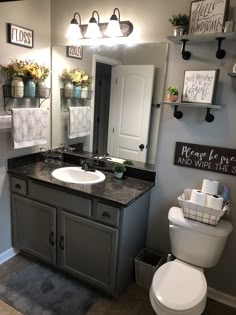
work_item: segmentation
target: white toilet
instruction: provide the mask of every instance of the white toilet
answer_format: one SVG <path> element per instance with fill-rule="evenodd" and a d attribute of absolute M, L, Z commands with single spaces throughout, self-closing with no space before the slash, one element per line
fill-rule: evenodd
<path fill-rule="evenodd" d="M 207 292 L 207 283 L 202 268 L 210 268 L 217 264 L 220 258 L 226 243 L 228 237 L 232 230 L 232 224 L 224 220 L 220 220 L 217 226 L 212 226 L 193 220 L 185 219 L 180 208 L 176 207 L 172 207 L 168 213 L 171 248 L 172 253 L 176 258 L 175 260 L 165 263 L 155 272 L 150 289 L 149 293 L 151 304 L 157 315 L 199 315 L 203 313 L 206 304 Z"/>

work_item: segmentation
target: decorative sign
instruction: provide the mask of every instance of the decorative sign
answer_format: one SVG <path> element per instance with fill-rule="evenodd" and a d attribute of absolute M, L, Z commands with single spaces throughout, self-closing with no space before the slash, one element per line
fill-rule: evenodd
<path fill-rule="evenodd" d="M 83 51 L 83 47 L 81 46 L 67 46 L 67 57 L 75 58 L 78 59 L 82 59 Z"/>
<path fill-rule="evenodd" d="M 232 149 L 219 147 L 209 146 L 196 144 L 177 142 L 176 143 L 174 162 L 175 165 L 209 171 L 231 175 L 236 176 L 236 149 Z"/>
<path fill-rule="evenodd" d="M 224 23 L 228 9 L 229 5 L 229 0 L 205 0 L 203 1 L 193 1 L 191 4 L 190 15 L 189 30 L 189 34 L 202 34 L 221 33 L 224 27 Z"/>
<path fill-rule="evenodd" d="M 219 74 L 219 70 L 205 70 L 201 71 L 195 70 L 197 71 L 185 71 L 183 88 L 182 97 L 182 101 L 185 102 L 197 103 L 212 104 L 214 99 L 216 83 L 218 79 Z"/>
<path fill-rule="evenodd" d="M 33 48 L 33 31 L 29 29 L 23 27 L 8 23 L 8 41 L 9 43 L 25 47 L 29 48 Z"/>

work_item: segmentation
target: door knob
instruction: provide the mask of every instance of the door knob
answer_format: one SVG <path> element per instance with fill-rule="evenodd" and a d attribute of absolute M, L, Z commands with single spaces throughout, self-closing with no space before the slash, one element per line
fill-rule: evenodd
<path fill-rule="evenodd" d="M 140 144 L 139 147 L 140 151 L 143 151 L 144 147 L 145 147 L 144 144 Z"/>

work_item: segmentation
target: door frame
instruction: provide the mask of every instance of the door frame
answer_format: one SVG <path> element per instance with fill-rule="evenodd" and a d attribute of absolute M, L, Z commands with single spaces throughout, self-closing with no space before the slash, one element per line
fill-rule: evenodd
<path fill-rule="evenodd" d="M 114 59 L 96 54 L 93 54 L 92 69 L 92 76 L 94 79 L 92 85 L 92 89 L 94 92 L 93 96 L 91 100 L 91 125 L 89 147 L 89 151 L 92 152 L 93 148 L 93 142 L 94 124 L 94 120 L 95 102 L 95 93 L 96 93 L 95 89 L 96 71 L 96 66 L 97 62 L 98 62 L 114 66 L 122 64 L 123 63 L 119 60 Z"/>

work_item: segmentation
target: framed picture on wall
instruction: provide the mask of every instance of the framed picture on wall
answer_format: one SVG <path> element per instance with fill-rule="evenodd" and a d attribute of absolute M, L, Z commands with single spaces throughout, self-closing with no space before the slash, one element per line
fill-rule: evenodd
<path fill-rule="evenodd" d="M 33 48 L 33 41 L 34 37 L 33 34 L 33 30 L 20 26 L 14 24 L 8 23 L 7 22 L 7 27 L 8 43 L 21 46 L 28 48 Z"/>
<path fill-rule="evenodd" d="M 66 49 L 66 53 L 67 57 L 79 59 L 82 59 L 83 55 L 83 47 L 81 46 L 67 46 Z"/>
<path fill-rule="evenodd" d="M 229 5 L 229 0 L 205 0 L 201 1 L 192 1 L 190 10 L 189 31 L 189 35 L 196 34 L 205 34 L 220 33 L 223 31 L 225 19 L 227 18 L 228 11 Z"/>
<path fill-rule="evenodd" d="M 219 75 L 219 69 L 214 70 L 189 70 L 185 71 L 182 95 L 182 102 L 197 103 L 209 104 L 213 104 L 215 97 L 217 83 Z"/>

